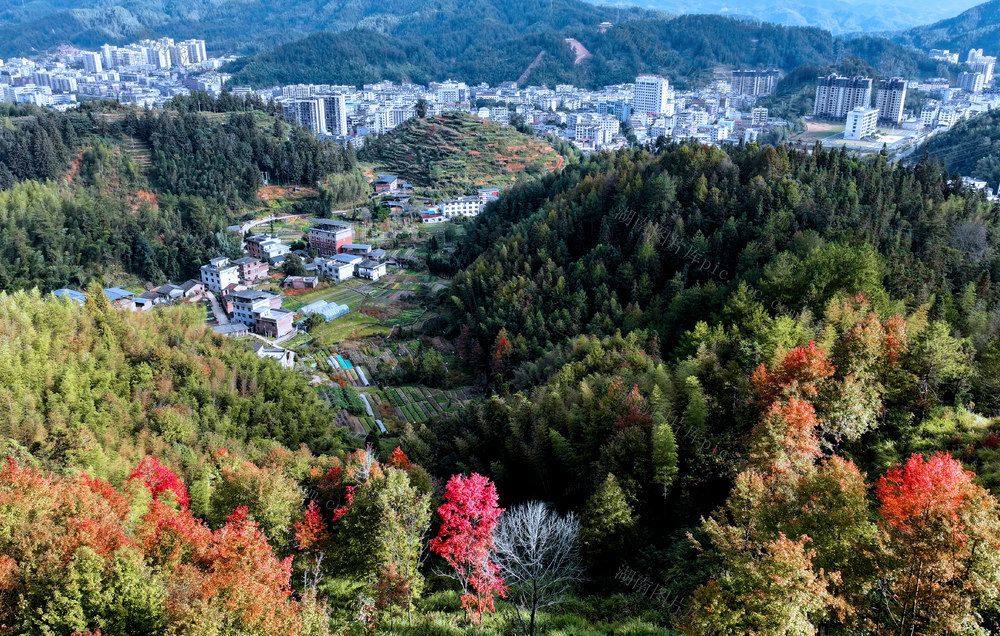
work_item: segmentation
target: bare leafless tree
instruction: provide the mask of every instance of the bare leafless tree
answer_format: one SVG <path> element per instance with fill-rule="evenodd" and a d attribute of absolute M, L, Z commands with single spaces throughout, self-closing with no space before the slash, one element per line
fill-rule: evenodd
<path fill-rule="evenodd" d="M 501 517 L 495 536 L 495 560 L 501 570 L 501 575 L 510 589 L 510 599 L 514 606 L 517 619 L 525 633 L 531 635 L 535 633 L 537 611 L 562 601 L 578 582 L 583 579 L 583 568 L 580 562 L 578 541 L 579 523 L 572 513 L 563 518 L 539 501 L 508 509 Z"/>

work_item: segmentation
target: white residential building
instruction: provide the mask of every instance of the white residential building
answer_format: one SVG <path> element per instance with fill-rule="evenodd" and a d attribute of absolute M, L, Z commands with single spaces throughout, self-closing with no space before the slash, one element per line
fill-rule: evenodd
<path fill-rule="evenodd" d="M 320 98 L 311 98 L 299 99 L 286 99 L 281 103 L 285 120 L 291 123 L 297 124 L 309 130 L 317 136 L 327 134 L 325 107 L 324 100 Z"/>
<path fill-rule="evenodd" d="M 985 78 L 985 82 L 988 84 L 993 81 L 994 72 L 997 59 L 995 56 L 985 56 L 982 49 L 971 49 L 967 57 L 966 63 L 971 69 L 974 72 L 982 73 Z"/>
<path fill-rule="evenodd" d="M 864 138 L 869 137 L 875 133 L 879 116 L 879 110 L 875 108 L 870 108 L 858 107 L 851 110 L 847 115 L 845 130 L 844 135 L 847 140 L 860 140 Z"/>
<path fill-rule="evenodd" d="M 86 71 L 92 73 L 99 73 L 103 72 L 102 58 L 100 54 L 95 52 L 84 52 L 82 55 L 82 60 Z"/>
<path fill-rule="evenodd" d="M 360 256 L 348 254 L 337 254 L 327 259 L 317 259 L 318 263 L 318 273 L 337 282 L 341 282 L 354 276 L 355 267 L 365 259 Z"/>
<path fill-rule="evenodd" d="M 958 64 L 959 60 L 959 55 L 957 52 L 953 53 L 946 49 L 931 49 L 928 53 L 928 57 L 934 60 L 941 61 L 952 64 Z"/>
<path fill-rule="evenodd" d="M 985 75 L 978 72 L 963 72 L 959 75 L 958 86 L 964 91 L 971 94 L 977 94 L 982 92 L 985 86 Z"/>
<path fill-rule="evenodd" d="M 833 74 L 818 78 L 815 98 L 814 115 L 820 117 L 827 117 L 837 119 L 845 117 L 848 112 L 856 108 L 869 108 L 871 101 L 872 79 L 858 76 L 849 78 Z"/>
<path fill-rule="evenodd" d="M 346 105 L 346 97 L 341 93 L 333 93 L 335 94 L 322 96 L 324 111 L 326 133 L 335 136 L 348 135 Z"/>
<path fill-rule="evenodd" d="M 907 83 L 904 79 L 897 77 L 880 81 L 877 99 L 877 106 L 881 120 L 898 124 L 902 119 L 907 89 Z"/>
<path fill-rule="evenodd" d="M 442 201 L 440 207 L 442 215 L 447 219 L 459 216 L 475 216 L 481 213 L 487 203 L 478 196 L 465 196 L 444 200 Z"/>
<path fill-rule="evenodd" d="M 281 296 L 266 291 L 250 289 L 234 292 L 228 296 L 232 306 L 232 319 L 243 323 L 252 328 L 255 326 L 257 316 L 269 309 L 280 309 Z"/>
<path fill-rule="evenodd" d="M 386 263 L 369 259 L 363 261 L 356 266 L 356 273 L 359 278 L 364 278 L 369 280 L 376 281 L 387 274 L 387 267 Z"/>
<path fill-rule="evenodd" d="M 446 104 L 466 102 L 469 101 L 469 88 L 465 83 L 448 80 L 437 87 L 437 102 Z"/>
<path fill-rule="evenodd" d="M 240 283 L 240 277 L 238 265 L 231 263 L 227 257 L 218 257 L 211 260 L 209 264 L 201 266 L 201 280 L 207 289 L 216 293 L 220 293 L 225 289 L 231 285 L 236 285 Z"/>
<path fill-rule="evenodd" d="M 649 74 L 640 74 L 636 79 L 634 84 L 633 111 L 638 114 L 647 114 L 654 113 L 668 117 L 674 115 L 674 91 L 670 88 L 669 81 L 662 76 Z"/>

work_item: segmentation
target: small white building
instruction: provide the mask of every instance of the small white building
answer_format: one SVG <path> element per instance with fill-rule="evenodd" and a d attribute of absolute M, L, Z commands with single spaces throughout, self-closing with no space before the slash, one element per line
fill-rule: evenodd
<path fill-rule="evenodd" d="M 860 140 L 864 138 L 872 136 L 876 131 L 879 114 L 879 110 L 875 108 L 857 107 L 848 112 L 846 122 L 844 135 L 847 140 Z"/>
<path fill-rule="evenodd" d="M 210 263 L 201 267 L 201 280 L 207 289 L 216 293 L 220 293 L 225 289 L 231 285 L 236 285 L 240 283 L 239 267 L 235 264 L 231 263 L 227 257 L 220 257 L 211 259 Z"/>
<path fill-rule="evenodd" d="M 329 278 L 338 282 L 341 282 L 353 277 L 357 266 L 365 260 L 360 256 L 349 254 L 338 254 L 327 260 L 321 272 Z"/>
<path fill-rule="evenodd" d="M 376 281 L 387 274 L 387 267 L 386 263 L 368 259 L 363 261 L 356 266 L 356 276 L 367 279 L 372 281 Z"/>
<path fill-rule="evenodd" d="M 458 216 L 475 216 L 481 213 L 485 206 L 486 202 L 478 196 L 464 196 L 443 200 L 440 205 L 440 213 L 446 218 L 452 218 Z"/>
<path fill-rule="evenodd" d="M 251 344 L 251 348 L 258 357 L 263 358 L 270 358 L 276 360 L 284 369 L 290 369 L 294 367 L 295 354 L 290 350 L 281 347 L 271 346 L 259 341 Z"/>

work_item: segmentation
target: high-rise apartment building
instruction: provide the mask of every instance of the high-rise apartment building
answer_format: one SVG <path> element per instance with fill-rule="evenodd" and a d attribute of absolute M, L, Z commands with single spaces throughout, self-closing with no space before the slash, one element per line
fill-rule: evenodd
<path fill-rule="evenodd" d="M 868 108 L 871 103 L 872 79 L 859 76 L 849 78 L 833 74 L 818 78 L 815 100 L 814 115 L 820 117 L 826 117 L 840 119 L 846 116 L 849 111 L 859 107 Z"/>
<path fill-rule="evenodd" d="M 649 74 L 642 74 L 637 77 L 634 84 L 633 111 L 638 114 L 658 114 L 666 116 L 674 116 L 674 93 L 669 84 L 668 80 L 662 76 Z"/>
<path fill-rule="evenodd" d="M 84 52 L 82 55 L 82 61 L 87 72 L 94 73 L 99 73 L 103 72 L 103 63 L 101 54 L 94 52 Z"/>
<path fill-rule="evenodd" d="M 740 69 L 732 71 L 731 89 L 733 93 L 744 95 L 757 96 L 769 95 L 774 89 L 780 78 L 780 73 L 777 69 L 753 70 Z"/>
<path fill-rule="evenodd" d="M 879 112 L 879 119 L 897 124 L 902 120 L 903 110 L 906 96 L 907 84 L 905 80 L 897 77 L 880 81 L 877 99 L 877 108 Z"/>
<path fill-rule="evenodd" d="M 971 49 L 966 60 L 966 64 L 971 68 L 972 72 L 982 73 L 985 79 L 985 83 L 989 84 L 993 79 L 995 67 L 997 60 L 996 56 L 985 56 L 982 49 Z"/>
<path fill-rule="evenodd" d="M 958 84 L 961 89 L 968 93 L 981 93 L 985 86 L 985 77 L 982 73 L 976 72 L 962 72 L 959 76 Z"/>
<path fill-rule="evenodd" d="M 341 93 L 335 93 L 331 95 L 326 95 L 322 97 L 324 108 L 325 126 L 327 134 L 335 136 L 347 135 L 347 125 L 346 102 L 345 96 Z"/>
<path fill-rule="evenodd" d="M 327 134 L 325 107 L 323 98 L 316 97 L 304 99 L 283 99 L 281 103 L 285 120 L 290 123 L 297 124 L 309 130 L 314 134 L 318 136 Z"/>

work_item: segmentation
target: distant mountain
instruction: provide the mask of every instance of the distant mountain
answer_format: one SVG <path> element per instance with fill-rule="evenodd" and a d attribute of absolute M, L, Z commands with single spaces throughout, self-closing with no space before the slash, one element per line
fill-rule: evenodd
<path fill-rule="evenodd" d="M 318 31 L 341 31 L 358 28 L 380 32 L 413 33 L 412 25 L 435 25 L 435 32 L 451 29 L 467 32 L 467 37 L 504 32 L 535 33 L 577 25 L 595 26 L 617 12 L 576 0 L 561 0 L 493 2 L 488 0 L 396 0 L 389 2 L 374 0 L 291 0 L 280 5 L 260 0 L 119 0 L 109 3 L 102 0 L 42 0 L 22 5 L 21 0 L 0 0 L 0 56 L 21 55 L 65 43 L 94 48 L 106 42 L 120 43 L 144 37 L 204 38 L 210 50 L 229 52 L 247 52 L 294 40 Z M 653 14 L 637 8 L 618 13 L 626 19 Z"/>
<path fill-rule="evenodd" d="M 631 4 L 678 14 L 718 14 L 754 18 L 786 26 L 813 26 L 830 31 L 834 34 L 895 31 L 929 23 L 955 15 L 973 5 L 976 0 L 947 0 L 915 3 L 907 0 L 883 0 L 862 2 L 851 0 L 797 0 L 793 2 L 777 2 L 773 0 L 746 0 L 737 3 L 720 0 L 705 2 L 698 0 L 635 0 L 623 3 L 604 0 L 596 0 L 596 4 L 620 6 Z"/>
<path fill-rule="evenodd" d="M 489 21 L 485 30 L 471 10 L 461 16 L 416 18 L 384 33 L 360 29 L 334 34 L 316 34 L 240 60 L 226 67 L 234 74 L 233 83 L 266 86 L 300 82 L 357 84 L 385 79 L 423 83 L 450 77 L 472 83 L 516 80 L 531 65 L 526 81 L 535 84 L 569 83 L 591 87 L 630 81 L 640 72 L 661 72 L 681 87 L 710 77 L 722 66 L 776 67 L 789 71 L 803 65 L 826 67 L 852 57 L 860 58 L 883 75 L 917 76 L 938 70 L 923 54 L 883 38 L 865 37 L 841 39 L 814 27 L 789 27 L 712 15 L 638 17 L 617 23 L 605 32 L 595 22 L 607 13 L 589 14 L 592 7 L 582 9 L 584 18 L 551 20 L 549 29 L 524 28 L 517 22 Z M 565 39 L 576 39 L 592 56 L 579 61 Z M 565 2 L 566 14 L 582 5 Z M 477 36 L 489 31 L 489 39 Z"/>
<path fill-rule="evenodd" d="M 1000 51 L 1000 0 L 992 0 L 974 7 L 955 17 L 924 26 L 914 28 L 897 35 L 894 39 L 899 42 L 912 45 L 922 49 L 937 48 L 944 48 L 960 52 L 962 58 L 970 48 L 984 48 L 988 54 L 997 55 Z"/>

